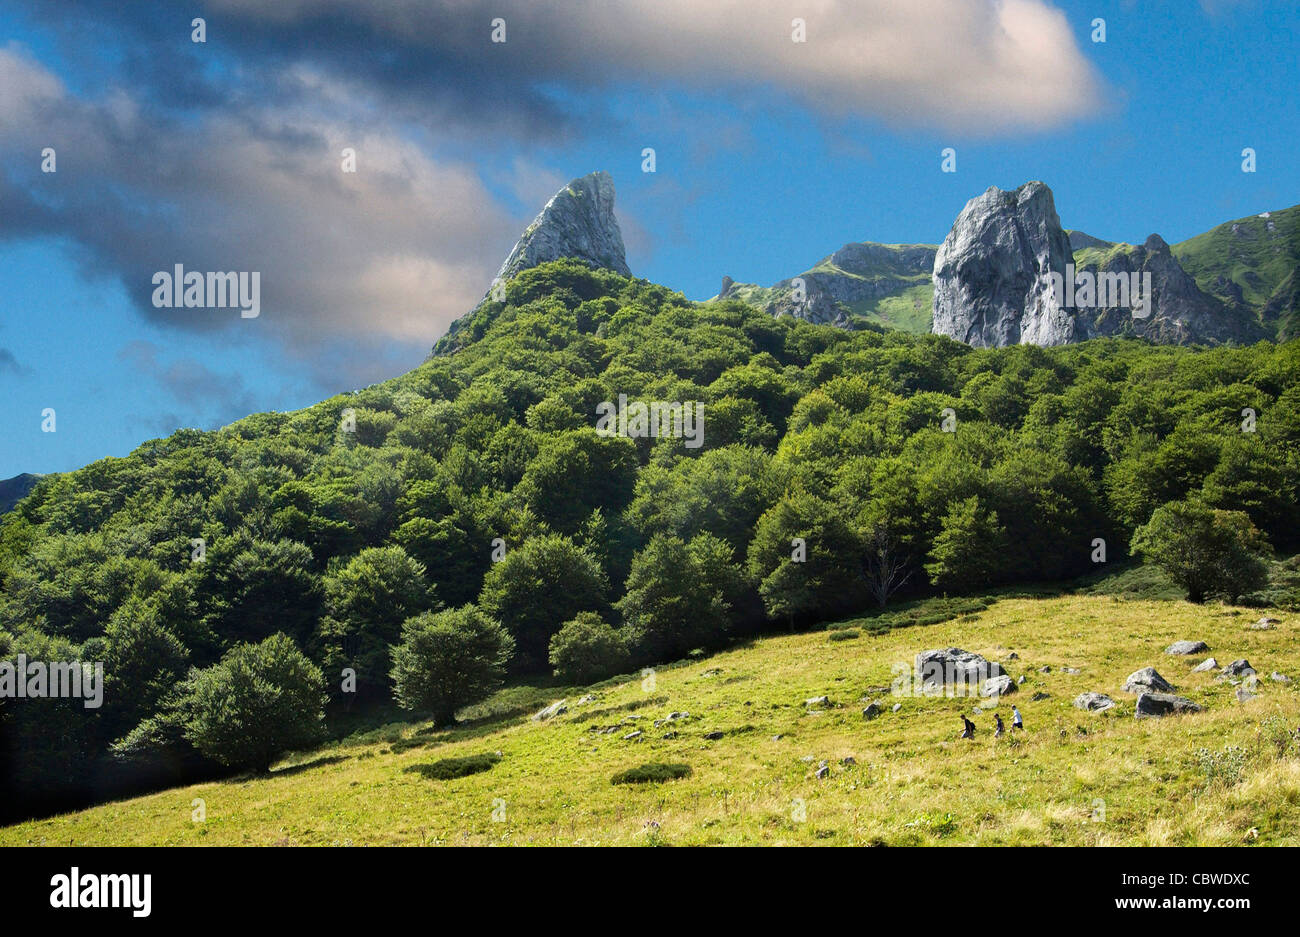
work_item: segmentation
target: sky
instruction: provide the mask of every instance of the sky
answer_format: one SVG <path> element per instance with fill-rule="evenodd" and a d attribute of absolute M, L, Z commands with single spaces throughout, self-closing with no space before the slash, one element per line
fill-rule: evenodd
<path fill-rule="evenodd" d="M 701 300 L 717 293 L 722 277 L 766 284 L 797 274 L 847 242 L 940 243 L 968 198 L 1038 178 L 1051 186 L 1063 225 L 1111 240 L 1139 242 L 1156 232 L 1173 244 L 1230 219 L 1300 203 L 1298 5 L 1280 0 L 606 0 L 196 0 L 182 5 L 155 0 L 0 1 L 0 476 L 70 470 L 188 426 L 213 430 L 253 411 L 293 409 L 400 374 L 420 363 L 451 321 L 474 306 L 522 229 L 564 182 L 598 169 L 611 172 L 631 271 Z M 260 310 L 157 308 L 153 276 L 181 264 L 185 270 L 258 272 Z M 1256 151 L 1256 172 L 1241 171 L 1245 147 Z M 956 172 L 942 172 L 944 149 L 956 150 Z M 645 147 L 655 149 L 655 172 L 643 172 Z M 344 172 L 344 148 L 354 150 L 356 172 Z"/>

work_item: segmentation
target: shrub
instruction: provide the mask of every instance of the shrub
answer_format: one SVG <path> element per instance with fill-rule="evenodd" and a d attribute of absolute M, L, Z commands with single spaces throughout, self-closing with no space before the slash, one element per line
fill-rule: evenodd
<path fill-rule="evenodd" d="M 484 699 L 501 684 L 514 642 L 497 621 L 471 604 L 458 609 L 418 615 L 403 623 L 401 643 L 392 650 L 394 695 L 400 705 L 409 710 L 429 711 L 438 725 L 454 723 L 457 709 Z"/>
<path fill-rule="evenodd" d="M 213 667 L 192 671 L 183 688 L 181 705 L 185 738 L 202 753 L 227 766 L 251 768 L 265 773 L 277 756 L 290 749 L 306 747 L 322 738 L 326 699 L 324 676 L 285 634 L 276 634 L 257 644 L 245 644 L 232 649 Z"/>
<path fill-rule="evenodd" d="M 1226 787 L 1234 786 L 1242 780 L 1246 764 L 1246 751 L 1239 746 L 1227 746 L 1220 753 L 1206 748 L 1199 748 L 1196 753 L 1196 759 L 1205 781 L 1204 786 L 1206 790 L 1219 785 Z"/>
<path fill-rule="evenodd" d="M 623 784 L 660 783 L 690 776 L 692 771 L 688 765 L 680 763 L 646 763 L 615 774 L 612 779 L 612 783 L 616 785 Z"/>
<path fill-rule="evenodd" d="M 828 640 L 833 642 L 851 640 L 860 637 L 860 632 L 856 629 L 849 628 L 845 629 L 840 629 L 832 630 L 828 636 Z"/>
<path fill-rule="evenodd" d="M 590 683 L 625 671 L 630 661 L 629 649 L 623 635 L 593 612 L 583 612 L 564 624 L 551 639 L 549 657 L 555 676 L 567 681 L 581 684 Z"/>

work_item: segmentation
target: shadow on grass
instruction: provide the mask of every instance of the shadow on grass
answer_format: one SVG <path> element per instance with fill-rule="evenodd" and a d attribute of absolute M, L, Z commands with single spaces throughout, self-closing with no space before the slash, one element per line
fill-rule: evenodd
<path fill-rule="evenodd" d="M 313 769 L 343 762 L 351 759 L 351 755 L 334 754 L 324 756 L 308 761 L 273 770 L 265 777 L 276 778 L 291 776 Z"/>

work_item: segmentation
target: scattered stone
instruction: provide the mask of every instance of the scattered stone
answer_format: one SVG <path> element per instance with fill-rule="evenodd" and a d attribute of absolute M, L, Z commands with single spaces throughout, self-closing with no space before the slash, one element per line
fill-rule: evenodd
<path fill-rule="evenodd" d="M 1080 669 L 1071 667 L 1063 667 L 1062 672 L 1066 674 L 1075 675 L 1079 674 L 1082 672 Z"/>
<path fill-rule="evenodd" d="M 892 707 L 891 711 L 895 713 L 899 712 L 902 707 L 902 703 L 897 703 Z"/>
<path fill-rule="evenodd" d="M 1191 672 L 1195 673 L 1208 672 L 1219 669 L 1219 664 L 1215 658 L 1209 657 L 1200 664 L 1193 668 Z"/>
<path fill-rule="evenodd" d="M 1049 674 L 1051 671 L 1051 666 L 1044 666 L 1039 668 L 1039 672 L 1043 674 Z"/>
<path fill-rule="evenodd" d="M 778 734 L 771 736 L 771 740 L 775 742 L 775 741 L 779 741 L 785 737 L 783 734 Z"/>
<path fill-rule="evenodd" d="M 639 730 L 628 733 L 622 736 L 622 740 L 628 741 L 629 740 L 636 740 L 642 737 L 643 733 Z"/>
<path fill-rule="evenodd" d="M 1221 675 L 1225 677 L 1242 677 L 1254 675 L 1256 672 L 1246 659 L 1237 659 L 1222 669 Z"/>
<path fill-rule="evenodd" d="M 815 773 L 815 777 L 820 780 L 828 777 L 830 773 L 830 768 L 824 761 L 817 769 Z"/>
<path fill-rule="evenodd" d="M 1238 686 L 1235 691 L 1235 694 L 1238 702 L 1247 702 L 1254 699 L 1257 696 L 1242 686 Z"/>
<path fill-rule="evenodd" d="M 848 767 L 856 765 L 856 760 L 851 756 L 847 756 L 840 760 L 841 765 Z"/>
<path fill-rule="evenodd" d="M 1073 704 L 1077 708 L 1093 712 L 1104 711 L 1115 706 L 1115 701 L 1107 695 L 1097 692 L 1085 692 L 1076 697 Z"/>
<path fill-rule="evenodd" d="M 832 704 L 828 696 L 821 696 L 819 697 L 811 698 L 804 700 L 804 705 L 807 707 L 815 707 L 819 706 L 824 707 L 828 707 Z"/>
<path fill-rule="evenodd" d="M 1175 688 L 1152 667 L 1146 667 L 1132 673 L 1126 680 L 1122 688 L 1124 692 L 1139 694 L 1149 691 L 1160 693 L 1170 693 Z"/>
<path fill-rule="evenodd" d="M 1034 694 L 1031 698 L 1032 702 L 1042 701 L 1050 698 L 1050 694 L 1046 692 L 1040 691 Z"/>
<path fill-rule="evenodd" d="M 701 677 L 713 677 L 718 675 L 722 672 L 721 668 L 713 667 L 701 673 Z"/>
<path fill-rule="evenodd" d="M 981 686 L 981 695 L 985 697 L 995 697 L 1011 693 L 1016 691 L 1017 685 L 1009 675 L 1004 674 L 985 680 Z"/>
<path fill-rule="evenodd" d="M 670 731 L 663 734 L 662 738 L 667 740 L 674 739 L 678 737 L 678 733 L 675 731 Z"/>
<path fill-rule="evenodd" d="M 1248 626 L 1252 630 L 1273 630 L 1276 625 L 1281 623 L 1280 620 L 1269 617 L 1262 617 Z"/>
<path fill-rule="evenodd" d="M 577 700 L 576 705 L 582 705 L 594 702 L 597 700 L 596 695 L 588 694 Z"/>
<path fill-rule="evenodd" d="M 1007 656 L 1007 660 L 1019 660 L 1019 656 L 1016 652 L 1012 652 Z"/>
<path fill-rule="evenodd" d="M 1023 685 L 1026 681 L 1026 677 L 1022 673 L 1017 679 L 1017 685 Z"/>
<path fill-rule="evenodd" d="M 1166 715 L 1196 712 L 1202 711 L 1202 707 L 1185 698 L 1171 694 L 1159 692 L 1144 692 L 1139 693 L 1135 708 L 1135 718 L 1162 717 Z"/>
<path fill-rule="evenodd" d="M 715 730 L 704 735 L 705 740 L 718 740 L 723 738 L 724 732 Z"/>
<path fill-rule="evenodd" d="M 1188 655 L 1201 653 L 1209 650 L 1208 645 L 1202 641 L 1178 640 L 1165 649 L 1165 653 L 1171 655 Z"/>
<path fill-rule="evenodd" d="M 862 710 L 862 714 L 865 719 L 871 720 L 877 717 L 882 711 L 880 706 L 877 703 L 873 702 Z"/>
<path fill-rule="evenodd" d="M 1275 671 L 1270 674 L 1270 678 L 1272 681 L 1284 684 L 1288 684 L 1292 682 L 1291 678 L 1278 672 Z"/>
<path fill-rule="evenodd" d="M 545 721 L 551 719 L 568 711 L 567 700 L 559 700 L 549 705 L 536 713 L 531 717 L 533 721 Z"/>

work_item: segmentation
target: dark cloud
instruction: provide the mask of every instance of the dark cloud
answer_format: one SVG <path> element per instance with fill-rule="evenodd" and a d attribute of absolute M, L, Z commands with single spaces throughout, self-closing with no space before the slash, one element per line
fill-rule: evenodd
<path fill-rule="evenodd" d="M 143 340 L 136 340 L 119 349 L 117 357 L 144 378 L 153 380 L 176 402 L 184 406 L 187 422 L 174 413 L 167 413 L 164 423 L 171 425 L 164 431 L 169 432 L 182 425 L 212 428 L 232 421 L 258 409 L 256 400 L 238 374 L 219 373 L 195 358 L 164 360 L 157 345 Z"/>
<path fill-rule="evenodd" d="M 0 348 L 0 374 L 22 375 L 27 373 L 25 368 L 20 364 L 18 360 L 10 350 L 6 348 Z"/>

